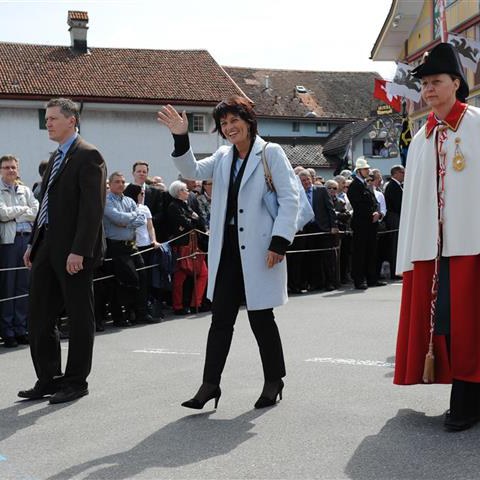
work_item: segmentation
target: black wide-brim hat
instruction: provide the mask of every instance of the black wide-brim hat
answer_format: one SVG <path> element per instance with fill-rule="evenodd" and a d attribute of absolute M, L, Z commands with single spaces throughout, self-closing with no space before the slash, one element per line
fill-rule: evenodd
<path fill-rule="evenodd" d="M 432 49 L 421 64 L 411 71 L 411 75 L 417 78 L 423 78 L 424 76 L 440 74 L 450 74 L 460 78 L 460 85 L 456 93 L 456 98 L 464 103 L 469 93 L 469 89 L 458 53 L 453 45 L 446 43 L 441 43 Z"/>

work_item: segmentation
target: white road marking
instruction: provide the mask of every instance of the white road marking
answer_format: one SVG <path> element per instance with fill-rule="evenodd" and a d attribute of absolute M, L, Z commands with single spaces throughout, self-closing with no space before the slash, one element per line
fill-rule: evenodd
<path fill-rule="evenodd" d="M 344 359 L 339 358 L 323 357 L 313 357 L 315 358 L 306 359 L 305 362 L 327 363 L 340 365 L 367 366 L 394 368 L 396 363 L 391 363 L 382 361 L 370 360 Z"/>
<path fill-rule="evenodd" d="M 141 353 L 156 354 L 177 355 L 200 355 L 200 353 L 192 352 L 187 352 L 183 351 L 183 352 L 172 351 L 165 349 L 160 348 L 162 349 L 144 349 L 134 350 L 133 353 Z"/>

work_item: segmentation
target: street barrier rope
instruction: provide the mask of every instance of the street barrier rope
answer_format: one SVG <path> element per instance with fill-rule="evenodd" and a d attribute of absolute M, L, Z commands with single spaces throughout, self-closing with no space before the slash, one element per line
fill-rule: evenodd
<path fill-rule="evenodd" d="M 287 250 L 285 254 L 311 253 L 318 252 L 333 251 L 337 252 L 341 249 L 339 245 L 334 247 L 317 249 L 295 250 Z M 351 235 L 351 232 L 343 231 L 337 233 L 325 232 L 317 232 L 302 234 L 298 234 L 293 238 L 311 236 L 332 235 L 334 236 Z M 160 244 L 163 245 L 169 244 L 188 235 L 193 231 L 206 236 L 209 237 L 208 233 L 201 231 L 197 229 L 193 229 L 169 240 Z M 207 252 L 198 251 L 189 255 L 177 258 L 176 261 L 195 257 L 198 255 L 208 255 Z M 0 303 L 28 297 L 29 293 L 17 296 L 0 299 Z M 25 267 L 13 267 L 0 269 L 0 273 L 3 272 L 23 270 L 28 270 L 28 268 L 24 266 Z M 141 255 L 146 252 L 158 249 L 158 247 L 150 247 L 150 248 L 135 252 L 129 256 Z M 98 277 L 93 279 L 93 282 L 101 281 L 114 278 L 114 275 L 106 275 L 108 276 Z M 160 263 L 137 268 L 136 271 L 146 270 L 160 266 Z M 400 231 L 397 229 L 395 230 L 389 230 L 381 232 L 377 235 L 396 232 Z M 104 263 L 113 260 L 112 258 L 104 259 Z"/>

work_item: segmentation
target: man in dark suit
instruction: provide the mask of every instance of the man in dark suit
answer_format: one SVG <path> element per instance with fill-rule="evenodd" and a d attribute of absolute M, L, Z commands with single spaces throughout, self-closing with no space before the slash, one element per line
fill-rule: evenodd
<path fill-rule="evenodd" d="M 145 193 L 144 204 L 149 208 L 152 215 L 152 222 L 154 226 L 157 241 L 162 242 L 167 240 L 169 235 L 166 218 L 167 218 L 167 209 L 169 201 L 165 198 L 166 194 L 160 190 L 146 184 L 149 171 L 149 164 L 144 161 L 138 161 L 133 164 L 132 172 L 134 180 L 134 184 L 141 186 Z"/>
<path fill-rule="evenodd" d="M 391 168 L 391 179 L 387 185 L 384 192 L 387 207 L 386 224 L 388 230 L 398 230 L 400 221 L 400 217 L 403 192 L 403 183 L 405 172 L 403 165 L 396 165 Z M 395 272 L 396 268 L 396 260 L 398 241 L 398 231 L 391 233 L 390 266 L 390 271 L 391 279 L 400 279 L 401 277 L 397 276 Z"/>
<path fill-rule="evenodd" d="M 49 160 L 42 185 L 39 212 L 35 221 L 27 250 L 24 256 L 25 265 L 31 269 L 29 329 L 31 355 L 38 380 L 33 388 L 17 393 L 21 398 L 37 399 L 51 394 L 50 403 L 67 402 L 88 394 L 87 378 L 91 369 L 95 323 L 93 293 L 93 272 L 102 260 L 105 244 L 102 223 L 106 192 L 106 170 L 104 160 L 96 148 L 86 142 L 78 135 L 79 107 L 69 99 L 58 98 L 48 101 L 45 117 L 49 138 L 60 145 Z M 64 376 L 61 376 L 61 352 L 56 320 L 65 307 L 69 320 L 70 335 L 68 357 Z"/>
<path fill-rule="evenodd" d="M 351 222 L 351 227 L 353 232 L 352 243 L 352 276 L 355 288 L 362 290 L 366 289 L 370 286 L 382 286 L 386 283 L 378 281 L 376 266 L 376 252 L 378 221 L 381 216 L 375 196 L 372 190 L 368 188 L 366 181 L 369 176 L 370 171 L 370 167 L 364 157 L 359 157 L 356 162 L 356 173 L 349 187 L 347 195 L 353 209 L 353 214 Z"/>
<path fill-rule="evenodd" d="M 316 186 L 312 185 L 312 178 L 309 172 L 305 170 L 298 174 L 314 212 L 315 218 L 304 227 L 303 233 L 327 233 L 334 234 L 338 233 L 338 225 L 332 199 L 327 190 L 324 186 Z M 328 291 L 333 290 L 337 286 L 336 264 L 334 252 L 326 250 L 321 252 L 312 252 L 306 254 L 306 268 L 308 281 L 311 290 L 324 288 Z M 307 249 L 311 250 L 332 248 L 334 245 L 334 235 L 313 235 L 305 238 L 307 238 Z"/>

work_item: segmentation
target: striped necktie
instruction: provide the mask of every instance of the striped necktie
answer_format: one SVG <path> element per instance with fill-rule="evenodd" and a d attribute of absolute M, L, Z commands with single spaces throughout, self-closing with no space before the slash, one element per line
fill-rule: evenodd
<path fill-rule="evenodd" d="M 53 161 L 52 169 L 49 176 L 48 182 L 38 216 L 37 226 L 39 227 L 45 224 L 48 218 L 48 195 L 49 189 L 61 166 L 63 158 L 63 154 L 61 150 L 57 150 L 57 152 Z"/>

